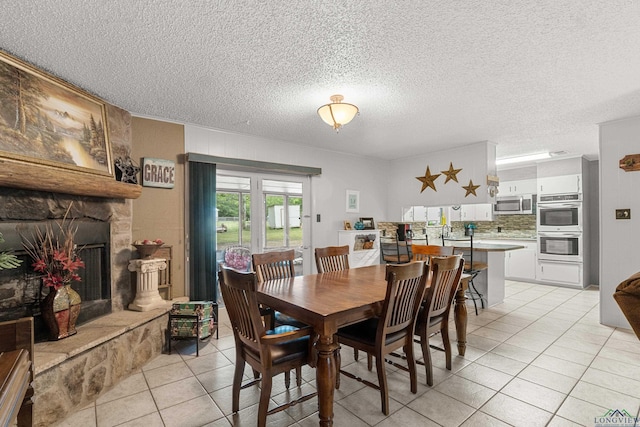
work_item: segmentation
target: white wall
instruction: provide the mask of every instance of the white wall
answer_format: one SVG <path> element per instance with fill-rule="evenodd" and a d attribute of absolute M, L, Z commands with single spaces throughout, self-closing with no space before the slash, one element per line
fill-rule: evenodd
<path fill-rule="evenodd" d="M 311 213 L 312 223 L 312 247 L 338 245 L 338 230 L 342 229 L 344 220 L 356 221 L 360 217 L 373 217 L 375 221 L 387 219 L 387 172 L 389 168 L 389 161 L 352 155 L 250 136 L 203 128 L 191 125 L 185 125 L 185 151 L 215 156 L 322 168 L 322 176 L 313 177 L 311 193 L 312 201 Z M 346 213 L 346 189 L 360 191 L 360 213 Z M 316 214 L 321 214 L 321 223 L 316 223 Z M 336 135 L 327 135 L 329 140 Z"/>
<path fill-rule="evenodd" d="M 612 296 L 617 285 L 622 281 L 640 270 L 640 171 L 626 172 L 619 168 L 619 162 L 625 155 L 640 153 L 640 117 L 636 117 L 600 124 L 600 160 L 599 164 L 600 186 L 600 322 L 611 326 L 630 327 Z M 615 209 L 631 208 L 631 220 L 615 220 Z"/>
<path fill-rule="evenodd" d="M 466 146 L 390 161 L 388 214 L 391 221 L 401 221 L 401 207 L 420 206 L 443 206 L 465 204 L 492 203 L 493 199 L 489 197 L 486 182 L 487 174 L 496 175 L 495 157 L 496 147 L 494 143 L 484 141 Z M 463 169 L 457 175 L 458 182 L 451 180 L 445 184 L 446 178 L 443 174 L 434 181 L 437 191 L 428 187 L 421 193 L 422 182 L 415 178 L 424 176 L 428 165 L 432 175 L 441 173 L 449 168 L 451 162 L 454 169 Z M 481 185 L 476 191 L 477 197 L 470 195 L 465 198 L 466 190 L 461 186 L 467 186 L 471 179 L 474 185 Z"/>

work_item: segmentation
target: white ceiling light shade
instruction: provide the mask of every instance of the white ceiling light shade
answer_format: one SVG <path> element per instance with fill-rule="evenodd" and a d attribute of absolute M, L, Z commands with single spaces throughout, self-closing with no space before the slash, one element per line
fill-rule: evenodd
<path fill-rule="evenodd" d="M 546 159 L 551 157 L 551 153 L 547 152 L 542 152 L 540 153 L 532 154 L 508 158 L 496 159 L 496 165 L 502 165 L 532 161 Z"/>
<path fill-rule="evenodd" d="M 351 121 L 359 112 L 358 107 L 352 104 L 341 102 L 345 98 L 341 95 L 337 94 L 330 97 L 331 103 L 321 106 L 317 111 L 323 121 L 334 128 L 338 132 L 341 127 Z"/>

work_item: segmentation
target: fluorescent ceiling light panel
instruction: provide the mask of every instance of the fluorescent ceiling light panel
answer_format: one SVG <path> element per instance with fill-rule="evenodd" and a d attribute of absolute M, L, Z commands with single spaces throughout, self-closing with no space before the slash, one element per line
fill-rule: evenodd
<path fill-rule="evenodd" d="M 551 157 L 551 154 L 548 152 L 542 152 L 544 153 L 539 153 L 508 158 L 496 159 L 496 165 L 503 165 L 517 163 L 532 161 L 546 159 Z"/>

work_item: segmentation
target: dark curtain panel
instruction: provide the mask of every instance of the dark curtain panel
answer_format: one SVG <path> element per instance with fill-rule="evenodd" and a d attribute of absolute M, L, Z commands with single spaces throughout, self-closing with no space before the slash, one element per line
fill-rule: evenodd
<path fill-rule="evenodd" d="M 216 164 L 189 161 L 188 165 L 189 171 L 189 277 L 190 300 L 198 300 L 217 301 L 216 248 Z"/>

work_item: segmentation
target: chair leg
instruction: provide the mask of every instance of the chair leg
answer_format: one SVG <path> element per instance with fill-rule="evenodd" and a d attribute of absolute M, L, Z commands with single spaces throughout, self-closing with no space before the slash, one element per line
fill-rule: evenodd
<path fill-rule="evenodd" d="M 433 386 L 433 373 L 432 362 L 429 344 L 428 334 L 426 328 L 420 332 L 420 340 L 422 349 L 424 365 L 425 365 L 425 371 L 427 379 L 427 385 Z"/>
<path fill-rule="evenodd" d="M 451 371 L 452 367 L 452 354 L 448 328 L 448 321 L 442 321 L 441 336 L 443 343 L 445 352 L 446 364 L 446 369 Z"/>
<path fill-rule="evenodd" d="M 232 394 L 232 411 L 236 414 L 239 410 L 239 400 L 243 374 L 245 366 L 245 361 L 241 358 L 239 354 L 236 354 L 236 362 L 235 366 L 233 383 Z M 256 371 L 253 372 L 256 373 Z"/>
<path fill-rule="evenodd" d="M 272 385 L 272 378 L 270 373 L 265 373 L 262 378 L 261 391 L 258 412 L 258 427 L 265 427 L 271 391 Z"/>
<path fill-rule="evenodd" d="M 372 371 L 373 363 L 372 359 L 372 355 L 371 354 L 367 354 L 367 366 L 369 371 Z"/>
<path fill-rule="evenodd" d="M 354 349 L 353 354 L 354 352 L 354 360 L 357 362 L 359 358 L 359 353 L 358 349 Z"/>
<path fill-rule="evenodd" d="M 253 369 L 254 380 L 255 378 L 256 380 L 260 378 L 260 374 L 257 370 Z"/>
<path fill-rule="evenodd" d="M 386 415 L 389 415 L 389 407 L 388 386 L 386 376 L 385 364 L 384 357 L 379 353 L 376 357 L 376 367 L 378 379 L 378 383 L 380 388 L 380 392 L 382 408 L 382 412 Z"/>
<path fill-rule="evenodd" d="M 285 385 L 286 389 L 289 389 L 290 387 L 290 371 L 288 370 L 284 372 L 285 378 Z"/>
<path fill-rule="evenodd" d="M 413 347 L 413 341 L 412 336 L 408 336 L 408 343 L 405 345 L 404 350 L 405 353 L 410 376 L 410 388 L 412 393 L 415 394 L 417 393 L 417 379 L 416 364 L 414 352 Z"/>
<path fill-rule="evenodd" d="M 301 387 L 302 381 L 302 369 L 299 365 L 297 368 L 296 366 L 296 383 L 297 387 Z"/>

